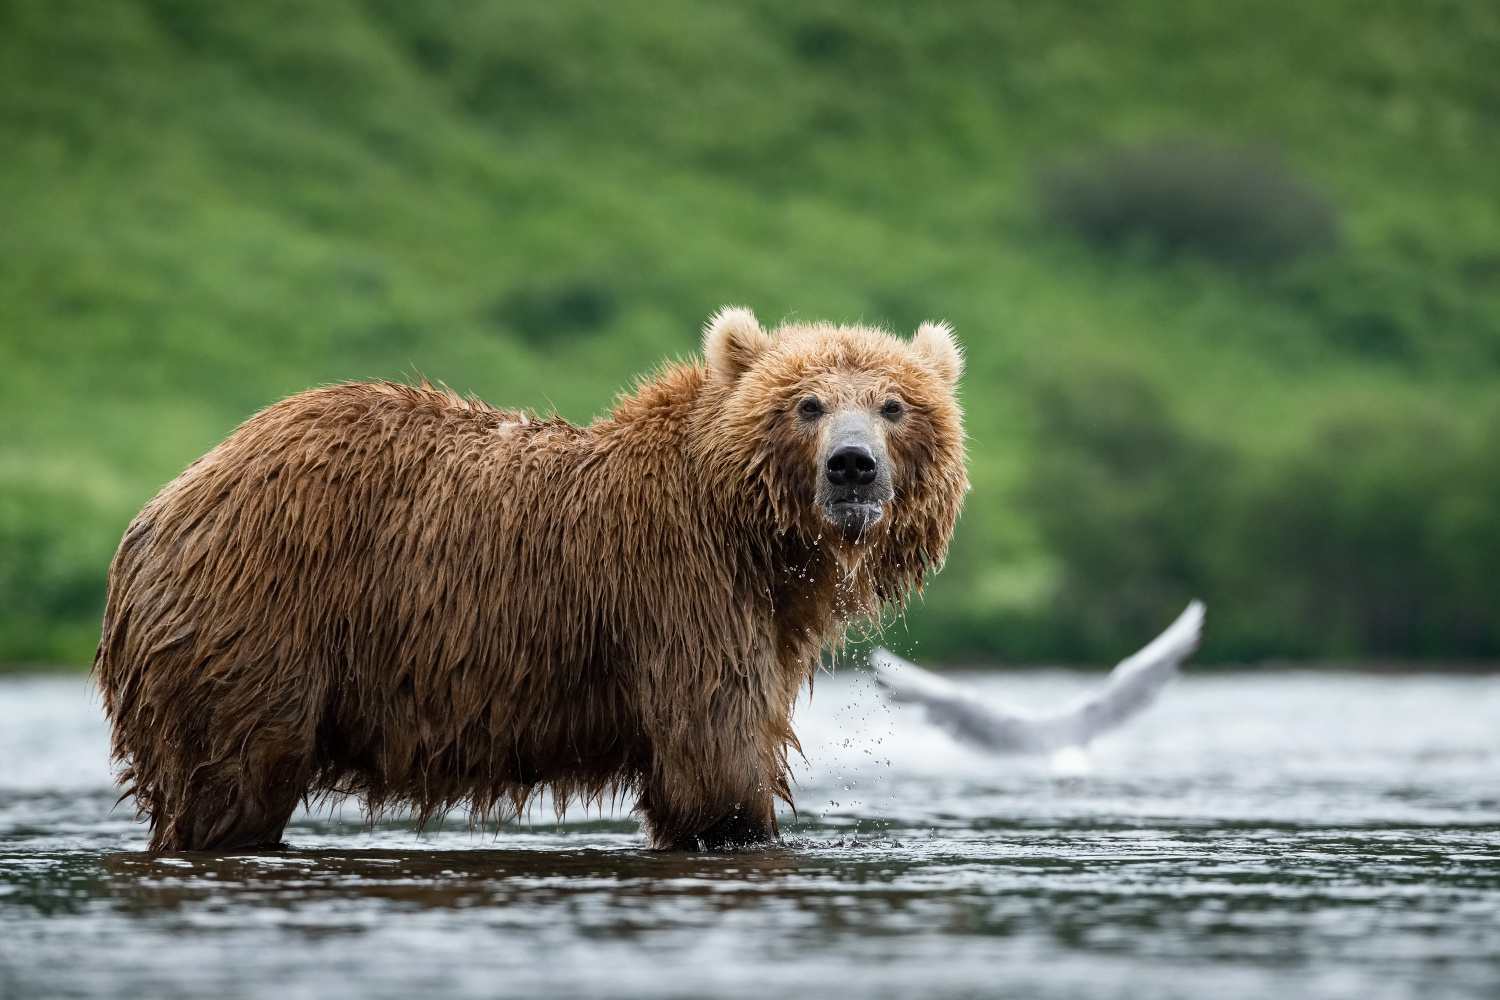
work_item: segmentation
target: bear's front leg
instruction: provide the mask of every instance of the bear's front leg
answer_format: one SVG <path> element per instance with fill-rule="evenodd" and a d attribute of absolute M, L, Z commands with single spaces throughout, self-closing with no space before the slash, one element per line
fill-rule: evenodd
<path fill-rule="evenodd" d="M 731 813 L 696 837 L 696 849 L 709 850 L 726 850 L 775 842 L 779 838 L 774 809 L 774 797 L 768 793 L 761 800 L 738 804 Z M 695 849 L 694 846 L 674 845 L 675 849 Z"/>
<path fill-rule="evenodd" d="M 636 807 L 654 850 L 724 850 L 774 842 L 778 835 L 774 803 L 778 785 L 766 780 L 760 764 L 727 771 L 715 769 L 709 760 L 700 755 L 695 766 L 658 767 L 646 783 Z"/>

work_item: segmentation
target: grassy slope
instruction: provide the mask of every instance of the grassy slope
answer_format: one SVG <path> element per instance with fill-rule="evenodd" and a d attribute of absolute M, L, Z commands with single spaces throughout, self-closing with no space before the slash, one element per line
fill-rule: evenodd
<path fill-rule="evenodd" d="M 929 315 L 953 320 L 971 355 L 967 390 L 975 485 L 950 567 L 912 616 L 914 635 L 939 654 L 957 637 L 1000 654 L 1038 648 L 993 626 L 1044 609 L 1057 567 L 1016 499 L 1031 462 L 1033 388 L 1100 369 L 1139 372 L 1194 432 L 1258 455 L 1296 450 L 1325 415 L 1361 408 L 1436 411 L 1461 424 L 1493 404 L 1500 323 L 1500 15 L 1489 2 L 890 3 L 407 4 L 329 0 L 218 6 L 184 1 L 0 4 L 0 657 L 81 663 L 92 653 L 103 567 L 128 517 L 164 482 L 259 406 L 320 381 L 420 373 L 491 400 L 589 418 L 638 372 L 695 348 L 697 324 L 721 302 L 748 302 L 762 315 L 877 320 L 908 328 Z M 1354 352 L 1326 333 L 1326 316 L 1264 281 L 1199 264 L 1101 256 L 1045 231 L 1031 205 L 1029 172 L 1038 161 L 1099 142 L 1179 133 L 1272 144 L 1342 207 L 1348 246 L 1334 263 L 1399 310 L 1417 300 L 1442 322 L 1412 322 L 1416 347 L 1399 358 Z"/>

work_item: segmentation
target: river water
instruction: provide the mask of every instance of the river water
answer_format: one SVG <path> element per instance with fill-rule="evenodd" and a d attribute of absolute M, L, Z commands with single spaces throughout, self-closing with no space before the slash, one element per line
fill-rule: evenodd
<path fill-rule="evenodd" d="M 1059 777 L 1041 759 L 985 757 L 954 745 L 911 708 L 888 708 L 861 671 L 821 677 L 797 717 L 808 759 L 798 770 L 798 817 L 784 816 L 785 846 L 740 854 L 663 855 L 647 852 L 625 809 L 573 813 L 557 824 L 549 808 L 501 831 L 473 832 L 460 817 L 421 835 L 400 821 L 367 827 L 355 806 L 295 819 L 284 855 L 147 856 L 144 829 L 113 801 L 101 713 L 80 677 L 0 679 L 0 997 L 608 997 L 1427 998 L 1500 996 L 1500 676 L 1323 674 L 1307 672 L 1191 673 L 1130 726 L 1094 745 L 1088 776 Z M 1098 682 L 1098 675 L 1040 671 L 973 676 L 995 698 L 1045 707 Z"/>

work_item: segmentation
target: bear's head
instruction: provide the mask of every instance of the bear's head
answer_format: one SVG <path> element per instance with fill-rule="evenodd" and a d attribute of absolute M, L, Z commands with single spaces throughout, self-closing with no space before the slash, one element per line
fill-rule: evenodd
<path fill-rule="evenodd" d="M 726 307 L 713 317 L 705 329 L 706 386 L 715 402 L 715 460 L 763 499 L 778 530 L 798 533 L 812 546 L 832 546 L 849 560 L 888 562 L 875 585 L 883 600 L 919 581 L 924 568 L 941 560 L 967 485 L 961 413 L 954 394 L 964 363 L 949 326 L 924 322 L 909 341 L 871 327 L 792 323 L 764 332 L 749 309 Z"/>

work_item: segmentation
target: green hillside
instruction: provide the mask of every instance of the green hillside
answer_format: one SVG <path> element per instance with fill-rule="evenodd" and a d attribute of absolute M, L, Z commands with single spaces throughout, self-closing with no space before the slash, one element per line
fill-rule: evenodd
<path fill-rule="evenodd" d="M 96 640 L 105 567 L 127 520 L 159 487 L 251 413 L 281 396 L 330 380 L 421 374 L 493 402 L 590 418 L 639 372 L 695 349 L 700 323 L 721 303 L 748 303 L 767 322 L 790 316 L 880 322 L 908 332 L 924 317 L 951 320 L 970 355 L 965 390 L 974 484 L 948 568 L 887 641 L 927 658 L 1108 658 L 1155 630 L 1195 593 L 1215 612 L 1207 656 L 1500 656 L 1500 9 L 1490 0 L 932 2 L 436 2 L 309 0 L 226 5 L 190 0 L 0 0 L 0 661 L 87 663 Z M 1142 222 L 1111 235 L 1067 222 L 1080 195 L 1047 179 L 1081 175 L 1137 208 L 1114 149 L 1142 151 L 1146 182 L 1170 184 L 1172 150 L 1203 148 L 1243 163 L 1195 212 L 1262 190 L 1245 226 L 1302 192 L 1336 219 L 1332 236 L 1306 251 L 1243 257 Z"/>

